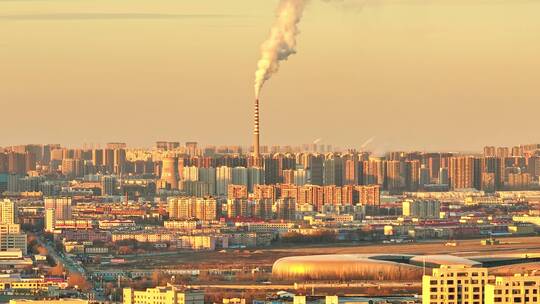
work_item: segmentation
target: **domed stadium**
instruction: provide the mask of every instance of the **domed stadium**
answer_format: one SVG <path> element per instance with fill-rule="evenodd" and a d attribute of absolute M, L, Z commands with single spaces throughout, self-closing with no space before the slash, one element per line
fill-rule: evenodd
<path fill-rule="evenodd" d="M 408 255 L 386 254 L 341 254 L 325 255 L 295 256 L 278 259 L 273 265 L 272 275 L 275 280 L 288 281 L 303 280 L 314 281 L 318 280 L 322 281 L 326 280 L 331 281 L 337 280 L 341 281 L 348 280 L 416 280 L 421 278 L 425 269 L 437 268 L 443 265 L 464 265 L 468 267 L 494 267 L 540 261 L 540 254 L 530 254 L 510 255 L 462 257 L 450 255 Z"/>
<path fill-rule="evenodd" d="M 282 280 L 341 280 L 379 279 L 394 280 L 419 279 L 422 275 L 423 271 L 422 267 L 408 264 L 407 263 L 411 256 L 387 255 L 371 255 L 349 254 L 341 254 L 339 255 L 320 255 L 288 257 L 279 259 L 273 264 L 272 275 L 275 279 Z"/>

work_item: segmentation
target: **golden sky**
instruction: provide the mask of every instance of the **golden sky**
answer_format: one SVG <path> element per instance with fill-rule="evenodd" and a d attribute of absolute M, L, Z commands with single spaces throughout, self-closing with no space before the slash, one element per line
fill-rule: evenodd
<path fill-rule="evenodd" d="M 305 12 L 298 41 L 298 53 L 290 58 L 266 85 L 261 98 L 262 144 L 297 144 L 310 142 L 317 138 L 344 147 L 357 147 L 368 138 L 375 137 L 371 149 L 476 150 L 486 144 L 510 145 L 540 141 L 538 114 L 540 110 L 540 1 L 510 0 L 346 0 L 329 3 L 313 0 Z M 0 105 L 3 129 L 0 145 L 53 142 L 74 145 L 120 141 L 137 146 L 150 146 L 156 140 L 196 140 L 203 143 L 228 144 L 247 144 L 251 141 L 253 80 L 260 45 L 266 38 L 272 23 L 277 0 L 0 0 Z"/>

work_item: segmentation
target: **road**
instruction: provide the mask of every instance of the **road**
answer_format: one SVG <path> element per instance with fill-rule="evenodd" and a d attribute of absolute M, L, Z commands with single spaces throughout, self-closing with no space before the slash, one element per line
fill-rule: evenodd
<path fill-rule="evenodd" d="M 70 257 L 62 253 L 58 253 L 55 248 L 53 244 L 43 239 L 42 235 L 36 237 L 39 244 L 43 246 L 47 249 L 48 253 L 54 260 L 56 264 L 60 264 L 64 266 L 68 273 L 72 274 L 77 273 L 88 279 L 88 274 L 84 267 L 78 264 Z M 92 292 L 88 293 L 87 296 L 92 299 L 98 301 L 104 301 L 105 299 L 104 295 L 98 291 L 98 286 L 97 282 L 89 280 L 92 285 Z"/>
<path fill-rule="evenodd" d="M 284 290 L 329 288 L 343 289 L 350 288 L 405 288 L 421 288 L 421 282 L 408 282 L 386 281 L 366 281 L 364 282 L 340 283 L 323 283 L 325 282 L 312 283 L 276 284 L 207 284 L 189 285 L 194 288 L 212 288 L 221 289 L 244 290 Z"/>
<path fill-rule="evenodd" d="M 86 275 L 86 270 L 82 266 L 78 264 L 72 259 L 68 256 L 57 252 L 52 243 L 47 242 L 42 236 L 37 236 L 37 240 L 40 245 L 44 246 L 47 250 L 49 255 L 54 259 L 55 263 L 63 265 L 66 270 L 70 273 L 78 273 L 84 276 Z"/>

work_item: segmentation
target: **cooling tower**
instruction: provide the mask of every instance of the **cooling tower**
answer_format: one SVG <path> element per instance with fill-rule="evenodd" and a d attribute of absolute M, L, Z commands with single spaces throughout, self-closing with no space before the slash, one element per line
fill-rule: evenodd
<path fill-rule="evenodd" d="M 161 181 L 166 183 L 170 189 L 178 189 L 179 178 L 178 167 L 178 159 L 175 157 L 165 157 L 162 161 L 162 166 Z"/>

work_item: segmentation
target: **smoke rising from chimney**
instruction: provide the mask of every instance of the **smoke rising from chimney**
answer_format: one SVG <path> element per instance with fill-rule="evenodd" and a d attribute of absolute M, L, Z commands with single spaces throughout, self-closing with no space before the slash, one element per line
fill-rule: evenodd
<path fill-rule="evenodd" d="M 258 99 L 262 88 L 267 80 L 268 80 L 279 70 L 281 61 L 287 60 L 292 55 L 296 53 L 296 38 L 300 32 L 298 26 L 302 18 L 303 12 L 306 5 L 310 0 L 280 0 L 278 8 L 275 22 L 266 41 L 261 45 L 261 56 L 257 64 L 257 69 L 255 75 L 255 98 Z M 323 0 L 323 2 L 328 2 L 341 3 L 347 9 L 358 6 L 359 3 L 363 3 L 363 0 Z"/>
<path fill-rule="evenodd" d="M 272 75 L 278 71 L 280 66 L 280 62 L 288 59 L 289 56 L 296 53 L 296 38 L 299 33 L 298 25 L 301 20 L 304 9 L 308 0 L 281 0 L 278 7 L 276 20 L 271 30 L 270 35 L 266 41 L 261 45 L 261 57 L 258 62 L 257 66 L 257 70 L 255 74 L 255 97 L 258 99 L 262 88 L 265 82 L 270 79 Z"/>

